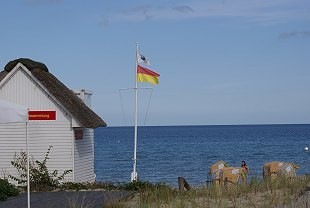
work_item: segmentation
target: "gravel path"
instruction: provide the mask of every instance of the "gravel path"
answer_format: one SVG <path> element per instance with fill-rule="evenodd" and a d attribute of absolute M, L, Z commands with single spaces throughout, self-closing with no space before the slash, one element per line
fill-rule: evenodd
<path fill-rule="evenodd" d="M 126 197 L 133 194 L 133 191 L 83 191 L 73 192 L 61 191 L 59 192 L 39 192 L 31 193 L 31 208 L 72 208 L 76 207 L 83 208 L 103 208 L 105 204 L 117 201 Z M 23 193 L 18 196 L 9 198 L 7 201 L 0 201 L 0 208 L 27 208 L 27 193 Z"/>

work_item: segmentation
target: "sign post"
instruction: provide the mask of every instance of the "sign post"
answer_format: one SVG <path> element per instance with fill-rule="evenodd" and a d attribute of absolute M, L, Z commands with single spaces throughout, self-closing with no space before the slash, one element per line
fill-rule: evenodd
<path fill-rule="evenodd" d="M 33 111 L 28 110 L 28 120 L 26 123 L 26 136 L 27 154 L 27 182 L 28 208 L 30 208 L 30 178 L 29 161 L 29 152 L 28 129 L 28 121 L 31 120 L 56 120 L 56 111 L 45 110 L 41 110 Z"/>

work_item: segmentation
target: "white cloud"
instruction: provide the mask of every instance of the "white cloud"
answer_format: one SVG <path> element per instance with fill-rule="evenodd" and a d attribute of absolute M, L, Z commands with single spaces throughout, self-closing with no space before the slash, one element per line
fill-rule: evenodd
<path fill-rule="evenodd" d="M 304 14 L 307 12 L 310 7 L 310 4 L 305 0 L 246 0 L 226 0 L 221 3 L 217 1 L 214 0 L 206 2 L 196 2 L 196 7 L 199 12 L 199 16 L 204 17 L 228 17 L 232 18 L 236 17 L 240 18 L 244 18 L 248 21 L 260 22 L 264 23 L 275 22 L 284 22 L 304 18 Z"/>
<path fill-rule="evenodd" d="M 49 4 L 62 3 L 65 1 L 63 0 L 23 0 L 27 3 L 32 4 Z"/>
<path fill-rule="evenodd" d="M 152 19 L 152 10 L 153 10 L 152 6 L 148 5 L 140 5 L 142 6 L 133 7 L 135 8 L 126 9 L 121 12 L 121 15 L 128 17 L 132 19 L 139 20 L 148 20 Z"/>
<path fill-rule="evenodd" d="M 308 19 L 310 15 L 309 11 L 310 7 L 310 1 L 306 0 L 232 0 L 191 0 L 181 4 L 177 2 L 173 5 L 168 6 L 166 5 L 141 5 L 126 9 L 110 17 L 115 21 L 134 21 L 157 20 L 177 19 L 200 18 L 207 18 L 211 17 L 222 18 L 242 18 L 248 21 L 266 23 L 284 22 L 303 19 Z"/>
<path fill-rule="evenodd" d="M 194 13 L 194 8 L 193 10 L 190 6 L 184 5 L 178 5 L 180 6 L 176 6 L 173 8 L 172 9 L 181 13 Z"/>
<path fill-rule="evenodd" d="M 288 39 L 286 38 L 301 37 L 305 37 L 310 38 L 310 32 L 309 30 L 307 31 L 296 31 L 288 32 L 284 32 L 279 35 L 279 38 Z"/>

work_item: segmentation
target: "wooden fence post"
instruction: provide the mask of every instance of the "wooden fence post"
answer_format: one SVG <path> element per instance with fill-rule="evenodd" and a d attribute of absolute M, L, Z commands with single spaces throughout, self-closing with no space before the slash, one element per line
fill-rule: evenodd
<path fill-rule="evenodd" d="M 178 177 L 178 179 L 179 191 L 183 192 L 184 190 L 184 178 L 182 177 Z"/>
<path fill-rule="evenodd" d="M 188 183 L 185 179 L 184 177 L 178 177 L 179 191 L 181 191 L 181 192 L 185 190 L 183 189 L 190 190 L 191 189 L 190 185 Z"/>
<path fill-rule="evenodd" d="M 228 178 L 226 177 L 225 176 L 224 182 L 224 186 L 227 187 L 228 182 Z"/>

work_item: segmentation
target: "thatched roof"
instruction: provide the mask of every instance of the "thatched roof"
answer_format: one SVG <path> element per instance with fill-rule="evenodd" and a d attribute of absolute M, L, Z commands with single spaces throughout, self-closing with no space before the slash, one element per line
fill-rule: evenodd
<path fill-rule="evenodd" d="M 22 59 L 17 59 L 9 62 L 5 67 L 4 71 L 0 72 L 0 82 L 19 62 L 26 66 L 27 68 L 38 81 L 58 100 L 83 127 L 88 128 L 96 128 L 100 126 L 106 126 L 107 124 L 94 112 L 90 108 L 72 91 L 68 88 L 53 75 L 49 73 L 48 69 L 45 64 L 38 62 L 33 61 L 30 59 L 26 59 L 20 58 Z"/>
<path fill-rule="evenodd" d="M 32 70 L 36 68 L 39 68 L 47 72 L 49 72 L 47 66 L 43 63 L 31 60 L 32 59 L 24 58 L 21 58 L 13 60 L 6 64 L 5 68 L 4 66 L 5 71 L 10 72 L 18 63 L 22 63 L 23 65 L 27 67 L 27 69 L 31 71 Z"/>

